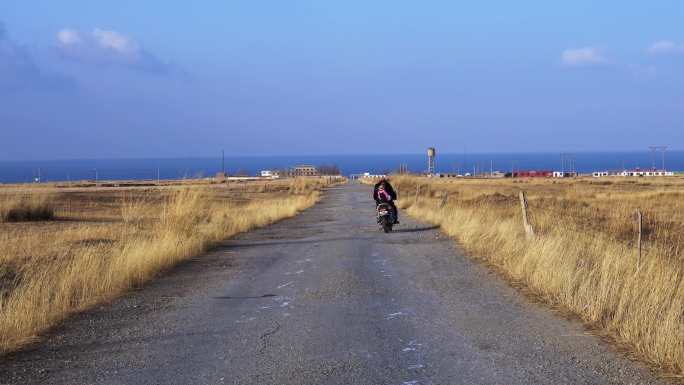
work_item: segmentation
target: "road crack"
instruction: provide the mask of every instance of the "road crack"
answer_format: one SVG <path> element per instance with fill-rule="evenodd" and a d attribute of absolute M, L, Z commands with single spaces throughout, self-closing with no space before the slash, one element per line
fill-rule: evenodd
<path fill-rule="evenodd" d="M 267 346 L 268 338 L 276 333 L 281 329 L 281 325 L 276 321 L 274 321 L 275 326 L 262 334 L 261 334 L 259 338 L 260 342 L 260 347 L 258 350 L 259 355 L 260 354 L 264 354 L 263 353 Z"/>

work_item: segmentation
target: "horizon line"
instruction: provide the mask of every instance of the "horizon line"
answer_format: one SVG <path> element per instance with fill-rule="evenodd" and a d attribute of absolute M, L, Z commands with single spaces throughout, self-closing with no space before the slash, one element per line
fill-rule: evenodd
<path fill-rule="evenodd" d="M 70 158 L 34 159 L 27 159 L 5 160 L 0 159 L 0 163 L 38 162 L 73 161 L 99 161 L 152 160 L 165 160 L 220 159 L 222 154 L 220 152 L 215 156 L 210 156 L 206 155 L 198 156 L 190 156 L 172 157 L 168 156 L 154 157 L 132 157 Z M 567 151 L 502 151 L 498 152 L 488 151 L 484 151 L 480 152 L 476 151 L 448 152 L 441 153 L 437 152 L 437 156 L 444 155 L 459 155 L 467 154 L 471 155 L 476 154 L 480 155 L 484 154 L 491 155 L 537 154 L 542 155 L 550 154 L 559 155 L 593 154 L 604 153 L 610 154 L 623 153 L 650 153 L 650 150 L 589 150 L 575 151 L 569 150 Z M 246 154 L 232 155 L 226 154 L 224 158 L 254 158 L 303 157 L 333 157 L 382 156 L 422 156 L 426 154 L 416 152 L 414 153 L 391 153 L 375 154 L 369 153 L 347 154 L 342 153 L 320 154 L 274 154 L 270 155 L 262 154 Z M 668 149 L 666 153 L 675 153 L 684 151 L 679 149 Z"/>

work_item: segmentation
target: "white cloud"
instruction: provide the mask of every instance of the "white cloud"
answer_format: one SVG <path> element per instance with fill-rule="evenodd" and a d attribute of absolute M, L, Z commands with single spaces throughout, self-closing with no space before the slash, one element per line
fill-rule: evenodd
<path fill-rule="evenodd" d="M 561 59 L 562 63 L 567 66 L 572 66 L 576 67 L 581 66 L 592 66 L 605 64 L 609 63 L 607 59 L 603 54 L 600 49 L 593 47 L 583 47 L 581 48 L 567 49 L 562 52 Z"/>
<path fill-rule="evenodd" d="M 123 54 L 130 54 L 134 55 L 138 53 L 139 49 L 138 44 L 136 43 L 126 36 L 116 31 L 96 28 L 92 31 L 92 35 L 96 42 L 104 49 L 110 49 Z"/>
<path fill-rule="evenodd" d="M 648 53 L 657 55 L 658 54 L 669 54 L 684 53 L 684 43 L 678 43 L 671 41 L 667 40 L 663 40 L 654 43 L 647 49 Z"/>
<path fill-rule="evenodd" d="M 57 42 L 59 50 L 65 58 L 85 63 L 93 63 L 99 65 L 110 65 L 129 68 L 149 72 L 164 72 L 168 71 L 168 66 L 152 54 L 144 49 L 133 39 L 117 31 L 98 28 L 93 29 L 90 33 L 85 33 L 69 28 L 64 28 L 57 32 Z"/>
<path fill-rule="evenodd" d="M 57 37 L 58 41 L 64 45 L 69 45 L 80 44 L 82 40 L 79 32 L 75 30 L 68 28 L 64 28 L 58 32 Z"/>

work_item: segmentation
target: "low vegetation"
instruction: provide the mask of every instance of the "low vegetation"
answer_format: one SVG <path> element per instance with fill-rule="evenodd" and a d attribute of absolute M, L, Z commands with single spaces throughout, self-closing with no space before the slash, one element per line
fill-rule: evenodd
<path fill-rule="evenodd" d="M 71 314 L 112 298 L 155 277 L 160 272 L 183 260 L 200 254 L 227 237 L 292 216 L 319 200 L 320 189 L 331 182 L 323 179 L 299 179 L 291 181 L 255 182 L 217 186 L 111 189 L 74 189 L 55 193 L 50 201 L 30 197 L 17 203 L 14 195 L 0 193 L 0 200 L 3 214 L 19 207 L 50 207 L 56 220 L 41 222 L 0 223 L 0 352 L 10 351 L 34 340 L 39 333 Z M 24 196 L 32 197 L 31 191 L 23 191 Z M 31 219 L 39 218 L 31 214 Z"/>
<path fill-rule="evenodd" d="M 0 201 L 0 222 L 40 221 L 53 219 L 54 215 L 54 209 L 51 195 L 43 192 L 38 194 L 21 194 L 9 195 Z"/>
<path fill-rule="evenodd" d="M 604 331 L 620 343 L 627 345 L 640 357 L 670 372 L 684 374 L 684 179 L 676 178 L 661 179 L 551 180 L 448 180 L 404 176 L 391 179 L 400 194 L 399 206 L 405 208 L 411 216 L 442 226 L 442 230 L 457 239 L 467 251 L 504 272 L 510 279 L 523 284 L 546 301 L 576 314 L 589 324 Z M 529 203 L 529 216 L 536 235 L 528 239 L 523 228 L 521 207 L 518 195 L 522 189 L 526 192 Z M 644 213 L 642 258 L 638 258 L 636 208 Z"/>

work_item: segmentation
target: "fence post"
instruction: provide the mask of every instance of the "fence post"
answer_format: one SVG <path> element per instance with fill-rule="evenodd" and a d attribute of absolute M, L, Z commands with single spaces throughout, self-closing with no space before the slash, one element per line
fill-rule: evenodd
<path fill-rule="evenodd" d="M 447 202 L 449 194 L 450 193 L 446 192 L 445 193 L 439 207 L 442 208 L 444 207 Z"/>
<path fill-rule="evenodd" d="M 528 238 L 534 237 L 534 231 L 532 226 L 529 222 L 528 217 L 528 204 L 525 193 L 524 191 L 520 191 L 519 196 L 521 205 L 523 222 L 524 229 L 526 234 Z"/>
<path fill-rule="evenodd" d="M 643 213 L 638 208 L 636 211 L 637 229 L 638 229 L 637 238 L 637 262 L 636 266 L 638 272 L 641 266 L 642 252 L 642 244 L 643 222 Z"/>
<path fill-rule="evenodd" d="M 421 185 L 417 185 L 416 190 L 414 202 L 414 204 L 417 204 L 420 190 L 422 186 Z"/>

